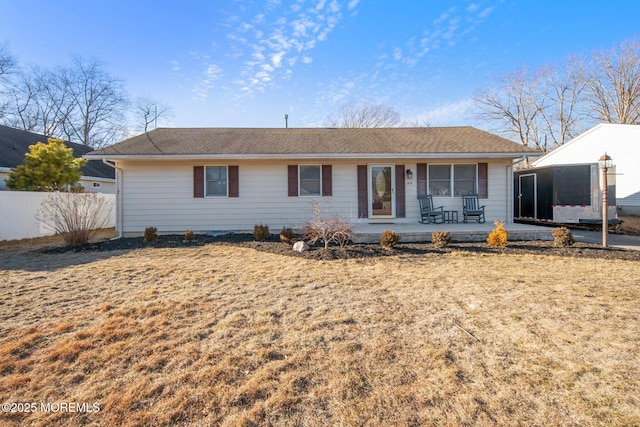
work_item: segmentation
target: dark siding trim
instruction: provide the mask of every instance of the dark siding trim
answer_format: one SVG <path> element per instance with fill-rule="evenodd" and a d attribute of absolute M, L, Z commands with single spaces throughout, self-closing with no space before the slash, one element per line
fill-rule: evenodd
<path fill-rule="evenodd" d="M 396 192 L 396 218 L 406 218 L 405 191 L 405 165 L 396 165 L 395 170 L 396 178 L 395 176 Z"/>
<path fill-rule="evenodd" d="M 321 174 L 322 176 L 322 196 L 332 196 L 332 165 L 322 165 L 322 170 Z"/>
<path fill-rule="evenodd" d="M 417 163 L 417 194 L 419 195 L 428 193 L 427 188 L 427 163 Z"/>
<path fill-rule="evenodd" d="M 478 198 L 488 198 L 488 163 L 478 163 Z"/>
<path fill-rule="evenodd" d="M 194 166 L 193 171 L 194 178 L 193 179 L 194 187 L 193 192 L 194 190 L 193 197 L 196 198 L 204 198 L 204 166 Z"/>
<path fill-rule="evenodd" d="M 229 192 L 228 197 L 239 197 L 239 166 L 228 166 L 228 171 L 229 185 L 228 183 Z"/>
<path fill-rule="evenodd" d="M 357 177 L 358 199 L 358 218 L 368 218 L 368 196 L 367 173 L 367 165 L 357 165 Z"/>
<path fill-rule="evenodd" d="M 288 196 L 293 197 L 298 197 L 298 165 L 288 165 Z"/>

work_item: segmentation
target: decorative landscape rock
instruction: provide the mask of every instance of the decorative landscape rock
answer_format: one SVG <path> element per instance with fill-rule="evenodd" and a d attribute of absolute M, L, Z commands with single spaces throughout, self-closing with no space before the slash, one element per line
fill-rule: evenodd
<path fill-rule="evenodd" d="M 303 241 L 299 241 L 293 244 L 293 250 L 297 252 L 301 252 L 308 251 L 309 249 L 309 247 L 307 243 Z"/>

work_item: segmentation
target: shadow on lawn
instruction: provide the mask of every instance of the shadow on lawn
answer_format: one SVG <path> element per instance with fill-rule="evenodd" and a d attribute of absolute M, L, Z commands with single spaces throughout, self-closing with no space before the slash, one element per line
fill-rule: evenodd
<path fill-rule="evenodd" d="M 399 243 L 393 250 L 385 250 L 378 244 L 351 244 L 343 248 L 331 246 L 326 250 L 319 243 L 311 247 L 309 251 L 299 253 L 292 250 L 291 245 L 280 242 L 278 235 L 273 235 L 265 241 L 255 241 L 253 235 L 236 233 L 221 236 L 197 235 L 195 241 L 185 242 L 183 235 L 161 235 L 153 242 L 145 242 L 142 237 L 112 239 L 108 239 L 77 247 L 54 246 L 37 249 L 16 251 L 5 251 L 0 259 L 0 269 L 35 271 L 49 271 L 70 266 L 85 264 L 142 249 L 157 248 L 183 248 L 200 247 L 212 244 L 249 248 L 271 254 L 315 260 L 372 259 L 393 256 L 442 256 L 454 253 L 462 253 L 470 255 L 544 255 L 579 258 L 617 259 L 635 261 L 640 261 L 640 252 L 613 248 L 604 248 L 598 245 L 579 242 L 569 247 L 555 247 L 551 241 L 512 241 L 504 248 L 496 248 L 483 243 L 453 243 L 443 248 L 438 248 L 429 242 L 407 243 Z"/>

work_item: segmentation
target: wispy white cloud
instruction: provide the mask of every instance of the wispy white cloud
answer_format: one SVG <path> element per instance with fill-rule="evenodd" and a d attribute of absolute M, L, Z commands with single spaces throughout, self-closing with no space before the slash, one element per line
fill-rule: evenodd
<path fill-rule="evenodd" d="M 446 126 L 459 125 L 468 122 L 468 118 L 474 104 L 472 99 L 464 99 L 437 106 L 417 113 L 412 116 L 404 120 L 410 125 L 418 124 L 432 126 Z"/>
<path fill-rule="evenodd" d="M 282 51 L 271 55 L 271 62 L 275 68 L 279 68 L 280 67 L 282 63 L 282 59 L 286 52 Z"/>
<path fill-rule="evenodd" d="M 493 7 L 488 7 L 484 9 L 478 14 L 478 17 L 483 19 L 488 17 L 491 13 L 493 11 Z"/>
<path fill-rule="evenodd" d="M 249 89 L 244 91 L 250 94 L 253 89 L 261 91 L 281 79 L 289 79 L 297 66 L 303 66 L 314 62 L 310 52 L 320 43 L 326 40 L 342 19 L 344 10 L 354 10 L 358 4 L 358 0 L 314 0 L 309 4 L 302 0 L 298 0 L 294 3 L 287 5 L 272 1 L 262 10 L 248 19 L 241 19 L 233 26 L 234 30 L 226 35 L 227 39 L 237 45 L 237 51 L 248 49 L 251 54 L 242 64 L 241 75 L 247 84 L 242 87 Z"/>
<path fill-rule="evenodd" d="M 477 40 L 470 35 L 477 26 L 490 15 L 493 10 L 493 6 L 482 7 L 480 3 L 473 3 L 463 9 L 454 5 L 440 13 L 422 33 L 420 37 L 411 37 L 403 45 L 394 47 L 390 57 L 394 59 L 395 64 L 384 62 L 377 65 L 382 69 L 389 68 L 390 65 L 396 66 L 400 64 L 410 68 L 415 66 L 424 58 L 433 52 L 446 47 L 452 48 L 458 43 L 464 40 L 472 41 Z"/>
<path fill-rule="evenodd" d="M 211 89 L 215 87 L 215 82 L 222 77 L 222 72 L 219 66 L 213 64 L 209 64 L 193 88 L 192 91 L 196 100 L 203 102 L 208 98 L 208 94 Z"/>
<path fill-rule="evenodd" d="M 263 92 L 268 88 L 278 88 L 278 82 L 290 79 L 298 68 L 307 66 L 314 62 L 312 53 L 318 44 L 324 42 L 341 21 L 347 11 L 355 13 L 360 0 L 297 0 L 286 2 L 279 0 L 267 0 L 267 2 L 243 5 L 233 9 L 232 13 L 221 13 L 223 20 L 216 23 L 219 43 L 210 42 L 211 52 L 193 51 L 189 52 L 190 60 L 195 63 L 195 68 L 199 70 L 188 75 L 182 75 L 184 67 L 177 61 L 170 62 L 173 73 L 186 81 L 186 86 L 196 100 L 203 101 L 207 100 L 212 90 L 224 90 L 234 98 L 251 97 L 254 92 Z M 223 75 L 235 77 L 222 86 L 219 81 Z M 190 64 L 192 70 L 194 65 Z"/>
<path fill-rule="evenodd" d="M 473 13 L 478 10 L 479 6 L 477 3 L 473 3 L 469 5 L 465 10 L 470 13 Z"/>
<path fill-rule="evenodd" d="M 169 63 L 173 72 L 179 72 L 181 69 L 180 63 L 177 61 L 169 61 Z"/>

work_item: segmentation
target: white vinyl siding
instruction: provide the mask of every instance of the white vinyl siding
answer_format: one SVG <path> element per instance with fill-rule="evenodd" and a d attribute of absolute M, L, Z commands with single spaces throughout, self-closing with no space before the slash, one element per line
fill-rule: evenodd
<path fill-rule="evenodd" d="M 193 198 L 193 167 L 199 165 L 189 162 L 118 162 L 123 171 L 122 180 L 123 233 L 136 235 L 142 233 L 146 227 L 155 226 L 162 233 L 183 233 L 188 229 L 198 232 L 225 230 L 249 232 L 257 224 L 269 225 L 271 230 L 278 230 L 285 226 L 300 230 L 312 215 L 313 200 L 318 200 L 326 213 L 352 219 L 356 225 L 369 219 L 358 219 L 357 180 L 357 165 L 367 162 L 331 162 L 332 169 L 333 192 L 331 197 L 289 197 L 287 165 L 291 162 L 232 162 L 239 165 L 239 178 L 240 197 L 222 199 L 213 197 Z M 508 184 L 507 170 L 510 165 L 509 160 L 501 163 L 490 163 L 488 168 L 489 198 L 481 202 L 485 205 L 487 221 L 506 220 Z M 417 184 L 415 178 L 406 184 L 406 218 L 395 220 L 399 222 L 414 222 L 418 220 Z M 460 198 L 440 197 L 435 202 L 449 210 L 462 210 Z M 416 164 L 405 160 L 396 162 L 412 170 L 416 170 Z"/>

